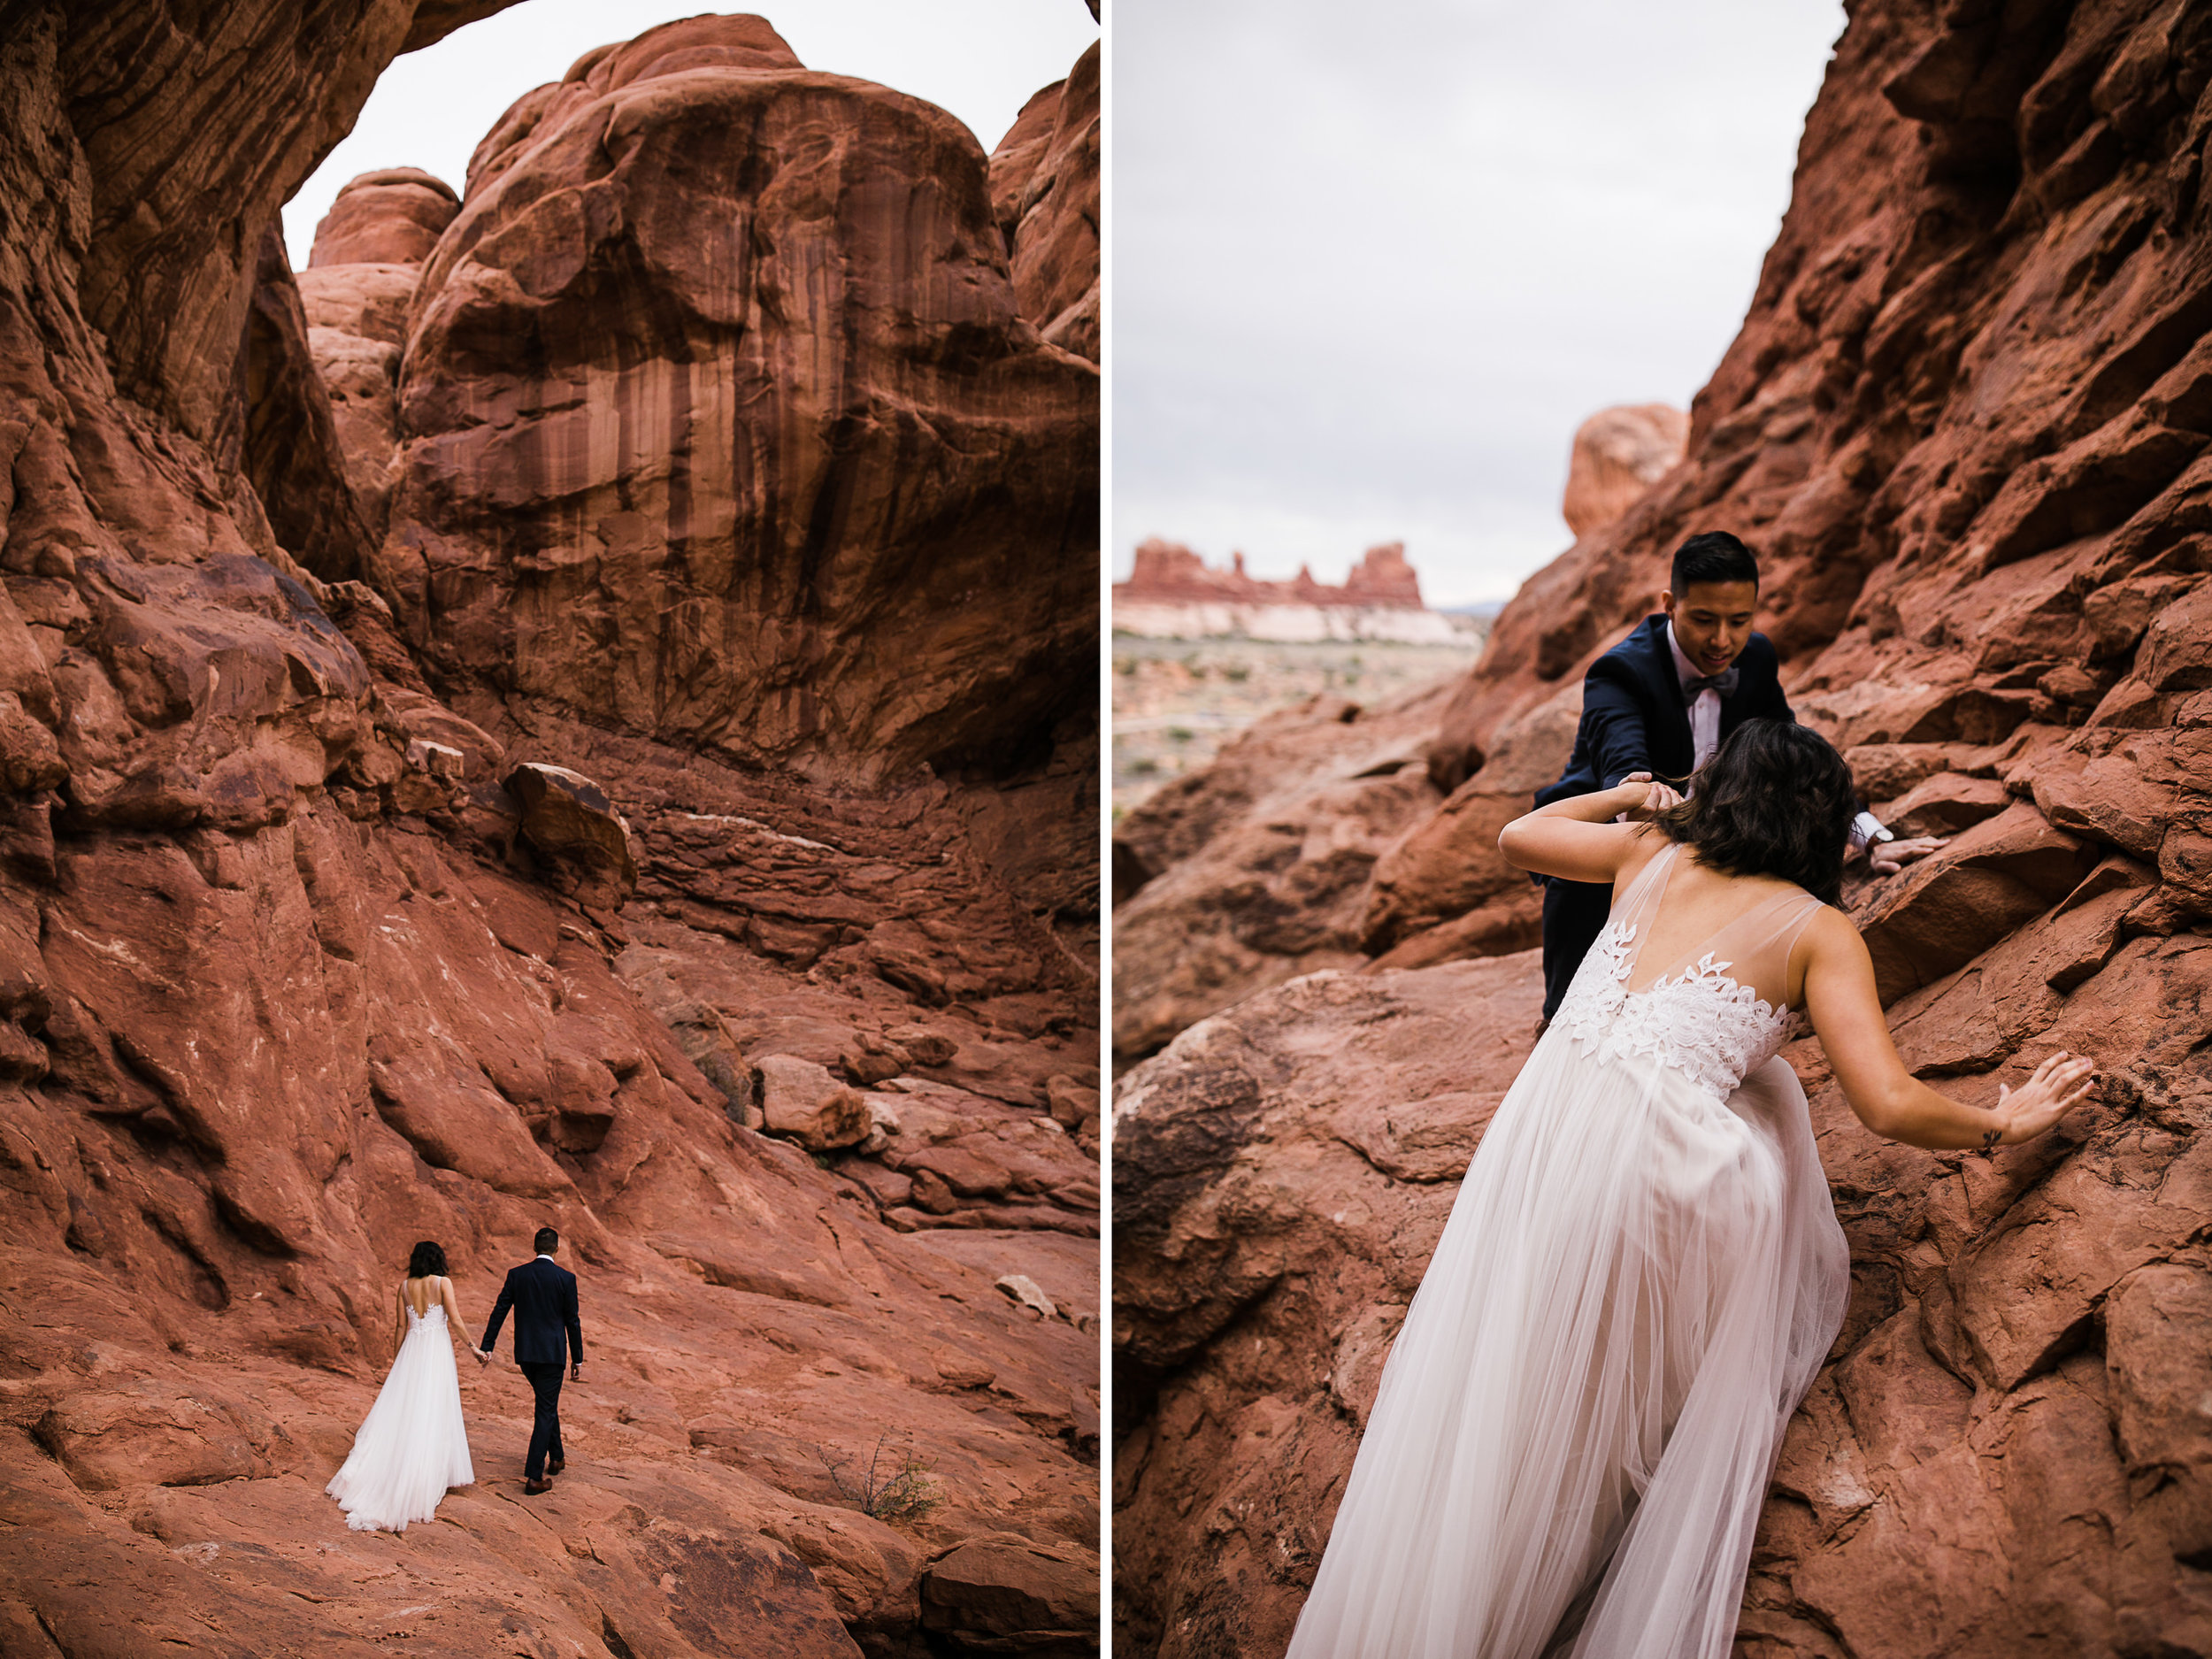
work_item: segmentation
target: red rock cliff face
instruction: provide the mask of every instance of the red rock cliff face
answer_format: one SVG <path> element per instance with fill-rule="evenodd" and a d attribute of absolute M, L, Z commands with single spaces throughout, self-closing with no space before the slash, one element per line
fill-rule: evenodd
<path fill-rule="evenodd" d="M 1432 727 L 1429 777 L 1452 792 L 1377 860 L 1368 902 L 1371 949 L 1509 950 L 1509 876 L 1494 853 L 1497 819 L 1563 761 L 1582 668 L 1649 608 L 1673 545 L 1699 528 L 1739 532 L 1765 560 L 1767 615 L 1800 715 L 1835 737 L 1892 821 L 1956 837 L 1927 864 L 1846 892 L 1873 951 L 1901 1050 L 1920 1074 L 1979 1102 L 2056 1047 L 2095 1056 L 2105 1094 L 2046 1142 L 1984 1160 L 1877 1142 L 1848 1115 L 1813 1043 L 1794 1049 L 1855 1261 L 1847 1329 L 1787 1440 L 1751 1573 L 1739 1639 L 1761 1654 L 1891 1655 L 2212 1652 L 2201 1568 L 2212 1533 L 2212 1429 L 2200 1408 L 2212 1263 L 2206 1256 L 2208 885 L 2206 465 L 2212 438 L 2212 210 L 2203 179 L 2212 27 L 2200 8 L 2143 4 L 1924 6 L 1858 4 L 1805 130 L 1793 200 L 1742 332 L 1694 407 L 1685 465 L 1530 582 L 1501 618 L 1486 657 Z M 1489 1107 L 1519 1059 L 1537 972 L 1532 956 L 1290 985 L 1196 1025 L 1125 1081 L 1117 1133 L 1118 1311 L 1130 1413 L 1118 1452 L 1118 1537 L 1139 1540 L 1117 1604 L 1134 1652 L 1279 1653 L 1325 1538 L 1380 1362 Z M 1496 1018 L 1490 1046 L 1436 1069 L 1468 1018 Z"/>
<path fill-rule="evenodd" d="M 989 180 L 994 212 L 1005 235 L 1022 309 L 1052 342 L 1097 362 L 1100 353 L 1100 288 L 1101 150 L 1100 50 L 1094 46 L 1082 56 L 1066 81 L 1041 90 L 1028 102 L 991 158 Z"/>
<path fill-rule="evenodd" d="M 916 99 L 803 67 L 763 21 L 703 19 L 659 28 L 523 98 L 478 150 L 463 210 L 423 270 L 399 385 L 403 480 L 375 574 L 437 672 L 749 764 L 793 763 L 873 777 L 979 764 L 1011 771 L 1089 691 L 1066 670 L 1095 633 L 1095 367 L 1043 342 L 1023 314 L 987 191 L 985 157 L 959 122 Z"/>
<path fill-rule="evenodd" d="M 1095 1649 L 1094 871 L 1060 856 L 1096 734 L 1083 692 L 1055 688 L 1080 626 L 1058 609 L 1084 559 L 1092 371 L 1019 320 L 976 148 L 923 105 L 776 61 L 814 119 L 792 142 L 840 163 L 787 187 L 864 203 L 806 246 L 813 265 L 876 272 L 846 296 L 752 297 L 781 361 L 865 359 L 865 375 L 759 381 L 760 428 L 730 419 L 730 455 L 794 444 L 816 480 L 880 465 L 875 426 L 916 408 L 1007 461 L 1001 493 L 908 434 L 911 519 L 880 505 L 858 565 L 835 511 L 797 547 L 759 531 L 747 581 L 710 582 L 707 549 L 668 535 L 672 480 L 695 476 L 681 407 L 638 426 L 626 373 L 670 387 L 729 342 L 697 318 L 712 282 L 640 258 L 672 244 L 641 197 L 592 197 L 623 221 L 614 244 L 477 213 L 465 261 L 431 183 L 385 175 L 342 197 L 320 262 L 296 286 L 273 237 L 277 204 L 344 130 L 387 62 L 497 6 L 357 2 L 283 7 L 15 7 L 0 54 L 0 1653 L 371 1653 L 384 1644 L 680 1654 L 981 1651 L 1025 1631 L 1047 1652 Z M 442 1240 L 472 1320 L 547 1221 L 583 1279 L 588 1380 L 567 1395 L 571 1470 L 530 1511 L 516 1502 L 527 1398 L 511 1368 L 463 1375 L 479 1480 L 404 1539 L 349 1534 L 322 1492 L 390 1358 L 393 1283 L 413 1239 Z M 517 425 L 553 376 L 618 432 L 618 479 L 644 506 L 618 557 L 597 540 L 598 439 L 442 472 L 441 534 L 467 551 L 443 588 L 390 580 L 380 480 L 425 523 L 410 446 L 459 441 L 401 409 L 444 407 L 426 367 L 457 355 L 449 402 Z M 502 375 L 538 335 L 453 334 L 401 373 L 457 267 L 535 329 L 530 305 L 500 283 L 582 257 L 590 301 L 557 285 L 540 298 L 568 324 L 657 315 L 667 357 L 588 364 L 547 323 L 544 375 Z M 641 146 L 781 50 L 757 19 L 710 20 L 599 56 Z M 548 634 L 544 580 L 588 620 L 565 674 L 445 622 L 495 588 Z M 894 1525 L 841 1495 L 879 1439 L 933 1463 L 940 1507 Z M 822 724 L 744 747 L 757 691 L 718 676 L 736 642 L 752 676 L 795 703 L 817 664 Z M 994 618 L 1040 684 L 1018 699 L 970 641 L 977 605 L 937 565 L 970 582 L 1004 568 Z M 905 288 L 867 235 L 900 203 L 946 281 Z M 509 127 L 501 184 L 576 201 L 602 173 L 555 180 Z M 693 133 L 687 158 L 725 180 L 753 165 L 753 126 Z M 755 217 L 745 253 L 767 266 L 800 230 Z M 583 73 L 538 100 L 609 109 Z M 811 549 L 819 585 L 763 568 Z M 741 605 L 772 590 L 791 605 L 744 623 Z M 639 703 L 608 687 L 684 680 Z M 997 1286 L 1018 1272 L 1050 1315 Z M 865 666 L 870 626 L 898 653 Z"/>

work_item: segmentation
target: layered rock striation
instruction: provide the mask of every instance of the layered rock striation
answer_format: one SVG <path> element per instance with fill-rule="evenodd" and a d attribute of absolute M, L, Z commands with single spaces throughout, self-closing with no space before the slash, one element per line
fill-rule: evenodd
<path fill-rule="evenodd" d="M 992 155 L 988 179 L 993 212 L 1005 239 L 1022 311 L 1052 342 L 1095 362 L 1100 358 L 1101 58 L 1095 45 L 1084 53 L 1067 79 L 1034 94 Z"/>
<path fill-rule="evenodd" d="M 1564 759 L 1584 666 L 1651 608 L 1672 548 L 1694 530 L 1734 530 L 1763 556 L 1764 612 L 1799 716 L 1834 738 L 1891 821 L 1954 839 L 1906 874 L 1847 886 L 1909 1065 L 1978 1103 L 2062 1047 L 2097 1059 L 2102 1094 L 2047 1141 L 1983 1159 L 1878 1142 L 1847 1112 L 1816 1042 L 1793 1048 L 1854 1261 L 1847 1327 L 1786 1444 L 1753 1563 L 1738 1640 L 1748 1652 L 1810 1655 L 2212 1652 L 2201 1569 L 2212 1515 L 2212 1432 L 2197 1400 L 2212 1262 L 2205 1256 L 2207 824 L 2201 748 L 2212 651 L 2203 624 L 2212 276 L 2202 152 L 2212 127 L 2212 27 L 2192 8 L 2140 4 L 1943 8 L 1855 6 L 1802 138 L 1794 196 L 1740 334 L 1694 407 L 1684 462 L 1528 583 L 1425 734 L 1428 803 L 1374 863 L 1360 904 L 1370 965 L 1516 949 L 1525 885 L 1495 856 L 1495 830 Z M 1277 1654 L 1321 1548 L 1384 1350 L 1496 1089 L 1517 1064 L 1536 995 L 1532 955 L 1302 979 L 1197 1021 L 1120 1084 L 1118 1342 L 1125 1363 L 1116 1536 L 1150 1540 L 1156 1571 L 1129 1573 L 1116 1607 L 1134 1652 Z M 1151 881 L 1187 880 L 1242 826 L 1228 776 L 1172 803 L 1189 824 Z M 1351 784 L 1312 727 L 1314 792 Z"/>
<path fill-rule="evenodd" d="M 1023 316 L 977 144 L 942 114 L 886 89 L 803 69 L 758 19 L 695 19 L 593 56 L 502 124 L 463 197 L 411 169 L 366 175 L 341 196 L 296 282 L 273 235 L 277 204 L 347 127 L 384 65 L 497 5 L 339 0 L 302 7 L 19 7 L 0 50 L 0 1652 L 371 1652 L 385 1645 L 624 1653 L 1095 1651 L 1095 871 L 1069 857 L 1094 757 L 1095 371 Z M 583 1279 L 586 1379 L 565 1396 L 570 1468 L 549 1498 L 518 1502 L 529 1395 L 510 1367 L 463 1376 L 479 1481 L 403 1538 L 350 1534 L 322 1493 L 391 1357 L 394 1285 L 416 1238 L 442 1240 L 472 1321 L 547 1222 Z M 854 1494 L 910 1456 L 934 1505 L 888 1518 Z M 711 243 L 687 213 L 694 196 L 746 228 Z"/>

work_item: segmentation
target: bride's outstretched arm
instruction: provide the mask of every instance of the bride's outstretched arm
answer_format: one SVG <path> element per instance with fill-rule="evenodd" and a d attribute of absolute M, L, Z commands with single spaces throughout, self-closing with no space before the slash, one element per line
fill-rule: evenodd
<path fill-rule="evenodd" d="M 1517 867 L 1534 873 L 1594 884 L 1611 884 L 1634 849 L 1643 845 L 1640 825 L 1613 822 L 1621 813 L 1642 814 L 1663 808 L 1678 798 L 1668 787 L 1652 782 L 1648 773 L 1637 773 L 1613 788 L 1561 799 L 1516 819 L 1501 830 L 1498 844 L 1502 855 Z"/>
<path fill-rule="evenodd" d="M 1805 929 L 1804 1005 L 1854 1113 L 1872 1132 L 1885 1138 L 1926 1148 L 1985 1148 L 2021 1143 L 2044 1133 L 2089 1093 L 2095 1080 L 2091 1061 L 2060 1051 L 2044 1059 L 2027 1082 L 2016 1090 L 2001 1085 L 1998 1106 L 1981 1110 L 1954 1100 L 1909 1075 L 1896 1050 L 1879 1002 L 1870 957 L 1855 927 L 1839 912 L 1827 910 Z"/>

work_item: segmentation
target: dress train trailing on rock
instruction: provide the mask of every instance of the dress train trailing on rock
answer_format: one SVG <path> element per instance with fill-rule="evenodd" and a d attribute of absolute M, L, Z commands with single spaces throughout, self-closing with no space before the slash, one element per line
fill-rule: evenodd
<path fill-rule="evenodd" d="M 1796 888 L 1760 903 L 1667 964 L 1640 960 L 1679 854 L 1672 846 L 1656 855 L 1624 895 L 1482 1140 L 1387 1364 L 1331 1537 L 1288 1652 L 1292 1659 L 1726 1659 L 1766 1486 L 1785 1427 L 1839 1330 L 1848 1290 L 1848 1256 L 1813 1142 L 1802 1087 L 1778 1055 L 1793 1022 L 1749 987 L 1779 983 L 1789 948 L 1819 902 Z"/>
<path fill-rule="evenodd" d="M 444 1310 L 434 1302 L 425 1315 L 408 1310 L 409 1329 L 387 1379 L 358 1431 L 349 1456 L 326 1488 L 345 1510 L 353 1530 L 405 1530 L 411 1521 L 429 1521 L 449 1487 L 472 1484 L 473 1475 L 461 1408 L 457 1367 Z"/>

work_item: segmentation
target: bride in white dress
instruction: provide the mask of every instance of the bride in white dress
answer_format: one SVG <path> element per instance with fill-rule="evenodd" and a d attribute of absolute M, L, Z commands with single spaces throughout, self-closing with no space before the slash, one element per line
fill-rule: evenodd
<path fill-rule="evenodd" d="M 397 1353 L 384 1384 L 358 1430 L 349 1455 L 326 1489 L 342 1506 L 353 1530 L 405 1530 L 410 1522 L 430 1520 L 449 1487 L 473 1484 L 473 1474 L 461 1407 L 450 1332 L 465 1328 L 441 1246 L 426 1240 L 416 1245 L 397 1297 Z"/>
<path fill-rule="evenodd" d="M 1288 1659 L 1726 1659 L 1770 1471 L 1785 1428 L 1839 1329 L 1849 1270 L 1797 1078 L 1776 1056 L 1805 1010 L 1854 1110 L 1875 1133 L 1924 1148 L 1987 1148 L 2042 1134 L 2091 1087 L 2089 1062 L 2055 1053 L 1990 1110 L 1955 1102 L 1909 1077 L 1888 1038 L 1865 945 L 1833 903 L 1855 795 L 1841 757 L 1804 727 L 1755 719 L 1732 732 L 1678 807 L 1645 779 L 1541 809 L 1506 827 L 1500 847 L 1522 869 L 1615 887 L 1609 921 L 1484 1135 L 1392 1354 Z M 1653 809 L 1651 823 L 1612 821 Z"/>

